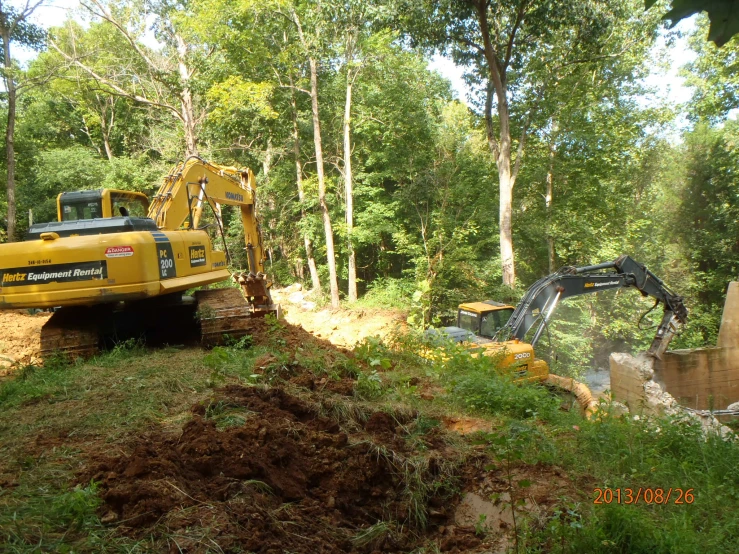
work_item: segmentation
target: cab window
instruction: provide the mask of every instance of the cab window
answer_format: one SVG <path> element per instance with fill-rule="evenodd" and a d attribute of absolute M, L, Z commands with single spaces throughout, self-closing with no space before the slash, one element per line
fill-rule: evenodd
<path fill-rule="evenodd" d="M 480 335 L 484 337 L 491 338 L 507 323 L 514 310 L 511 308 L 507 308 L 488 312 L 482 315 Z"/>
<path fill-rule="evenodd" d="M 62 203 L 62 221 L 73 221 L 78 220 L 102 218 L 102 207 L 100 199 L 95 201 L 89 201 L 67 202 Z"/>
<path fill-rule="evenodd" d="M 465 310 L 460 309 L 458 313 L 458 326 L 463 329 L 467 330 L 475 334 L 475 335 L 479 334 L 480 328 L 479 314 Z"/>
<path fill-rule="evenodd" d="M 147 217 L 148 213 L 148 208 L 144 200 L 138 197 L 132 197 L 128 195 L 113 193 L 111 196 L 112 209 L 111 213 L 112 217 L 128 216 L 131 217 Z"/>

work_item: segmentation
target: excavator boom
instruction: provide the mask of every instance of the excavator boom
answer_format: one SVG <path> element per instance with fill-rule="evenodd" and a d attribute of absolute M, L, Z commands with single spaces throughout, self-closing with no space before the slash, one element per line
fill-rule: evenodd
<path fill-rule="evenodd" d="M 216 214 L 220 232 L 223 233 L 220 211 L 220 205 L 231 205 L 239 208 L 244 233 L 249 272 L 236 272 L 233 277 L 241 286 L 245 296 L 255 305 L 265 306 L 271 304 L 269 287 L 264 270 L 266 258 L 259 222 L 255 212 L 256 196 L 256 182 L 254 174 L 250 169 L 214 165 L 194 155 L 176 166 L 163 181 L 150 206 L 149 216 L 160 229 L 174 230 L 182 228 L 199 229 L 205 205 L 209 205 Z"/>
<path fill-rule="evenodd" d="M 658 358 L 666 349 L 679 324 L 685 324 L 687 320 L 687 310 L 681 297 L 675 294 L 655 275 L 642 264 L 637 262 L 627 255 L 623 255 L 614 261 L 595 265 L 579 267 L 565 267 L 555 273 L 542 278 L 529 288 L 506 323 L 496 335 L 496 340 L 502 341 L 514 339 L 522 340 L 534 326 L 538 325 L 530 344 L 535 347 L 550 318 L 560 301 L 570 297 L 599 292 L 604 290 L 634 287 L 644 296 L 650 296 L 663 305 L 664 314 L 648 353 Z"/>

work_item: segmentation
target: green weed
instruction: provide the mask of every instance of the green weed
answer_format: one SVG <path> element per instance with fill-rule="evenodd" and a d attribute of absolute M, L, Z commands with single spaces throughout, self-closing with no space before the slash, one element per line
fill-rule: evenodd
<path fill-rule="evenodd" d="M 91 362 L 104 367 L 113 367 L 129 359 L 142 356 L 147 353 L 146 342 L 141 338 L 132 338 L 118 342 L 110 349 L 96 356 Z"/>
<path fill-rule="evenodd" d="M 365 400 L 373 400 L 379 398 L 383 393 L 383 385 L 381 377 L 376 370 L 367 373 L 363 372 L 358 375 L 357 380 L 355 384 L 354 391 L 356 397 Z"/>

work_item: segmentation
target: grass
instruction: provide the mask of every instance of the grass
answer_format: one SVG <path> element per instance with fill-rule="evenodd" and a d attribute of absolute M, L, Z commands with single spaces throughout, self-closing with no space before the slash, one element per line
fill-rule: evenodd
<path fill-rule="evenodd" d="M 148 351 L 134 342 L 120 346 L 86 363 L 69 363 L 61 359 L 53 360 L 40 367 L 28 366 L 0 384 L 0 539 L 4 552 L 73 551 L 103 552 L 112 532 L 101 524 L 96 513 L 100 500 L 94 483 L 76 484 L 75 479 L 83 456 L 100 448 L 111 449 L 122 438 L 141 432 L 156 424 L 177 426 L 190 417 L 188 410 L 192 404 L 210 395 L 201 351 L 170 349 Z M 113 543 L 124 550 L 135 545 L 135 541 L 117 537 Z M 2 484 L 13 482 L 12 488 Z"/>
<path fill-rule="evenodd" d="M 414 377 L 442 385 L 445 392 L 426 405 L 425 412 L 431 416 L 452 412 L 489 419 L 497 431 L 477 440 L 493 455 L 514 464 L 541 464 L 563 468 L 581 488 L 580 497 L 564 498 L 544 521 L 520 521 L 518 552 L 576 553 L 580 552 L 715 553 L 732 551 L 739 542 L 739 475 L 735 470 L 739 462 L 739 441 L 727 441 L 715 435 L 704 436 L 699 425 L 680 418 L 637 419 L 609 415 L 607 405 L 601 417 L 593 421 L 583 419 L 577 411 L 562 411 L 560 400 L 541 386 L 514 384 L 496 371 L 494 360 L 474 358 L 451 347 L 434 361 L 421 359 L 417 337 L 405 336 L 390 341 L 393 364 L 392 371 L 384 373 L 385 391 L 375 400 L 403 398 L 403 387 L 398 385 Z M 694 488 L 694 504 L 646 505 L 593 504 L 595 487 L 617 489 Z M 381 354 L 376 349 L 368 352 L 367 357 Z"/>
<path fill-rule="evenodd" d="M 200 401 L 219 429 L 242 425 L 252 413 L 214 398 L 213 387 L 228 383 L 280 385 L 314 403 L 318 414 L 333 418 L 346 428 L 359 430 L 377 409 L 392 414 L 407 446 L 402 454 L 368 440 L 367 453 L 384 460 L 398 477 L 407 500 L 404 514 L 389 513 L 372 526 L 358 530 L 351 540 L 357 548 L 370 548 L 408 527 L 420 532 L 429 524 L 428 499 L 436 495 L 451 497 L 460 490 L 459 469 L 471 450 L 486 452 L 506 474 L 514 491 L 526 489 L 512 471 L 522 467 L 560 467 L 579 491 L 557 499 L 553 507 L 537 517 L 517 511 L 515 551 L 530 553 L 715 553 L 732 551 L 739 541 L 739 442 L 703 435 L 699 428 L 678 418 L 642 419 L 604 415 L 591 421 L 572 411 L 562 411 L 559 400 L 540 386 L 514 384 L 498 372 L 493 359 L 472 358 L 465 352 L 450 348 L 432 360 L 419 356 L 422 346 L 413 334 L 385 341 L 369 340 L 357 348 L 353 357 L 309 343 L 287 347 L 281 322 L 269 321 L 270 343 L 252 347 L 249 339 L 208 352 L 190 348 L 147 349 L 137 342 L 125 343 L 84 364 L 51 359 L 43 367 L 27 366 L 0 383 L 0 542 L 3 552 L 41 552 L 153 551 L 158 543 L 125 538 L 100 522 L 98 485 L 75 481 L 83 459 L 93 451 L 115 449 L 118 442 L 159 425 L 177 430 L 191 416 L 190 407 Z M 694 489 L 693 504 L 645 505 L 593 504 L 594 488 L 633 488 Z M 458 454 L 430 468 L 426 440 L 450 416 L 477 417 L 490 423 L 491 433 L 478 433 L 472 440 L 446 434 L 447 449 Z M 298 368 L 311 372 L 318 379 L 356 378 L 353 398 L 310 391 L 285 382 Z M 268 493 L 263 482 L 253 481 L 250 488 Z M 423 552 L 438 552 L 438 545 L 429 544 Z"/>

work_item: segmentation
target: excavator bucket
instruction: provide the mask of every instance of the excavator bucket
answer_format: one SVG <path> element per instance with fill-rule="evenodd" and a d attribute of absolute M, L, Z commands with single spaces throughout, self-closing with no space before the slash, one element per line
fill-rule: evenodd
<path fill-rule="evenodd" d="M 252 309 L 256 313 L 269 313 L 277 311 L 277 306 L 273 303 L 270 292 L 271 283 L 265 274 L 261 273 L 256 274 L 244 272 L 240 273 L 233 273 L 233 278 L 240 286 L 243 294 Z"/>

